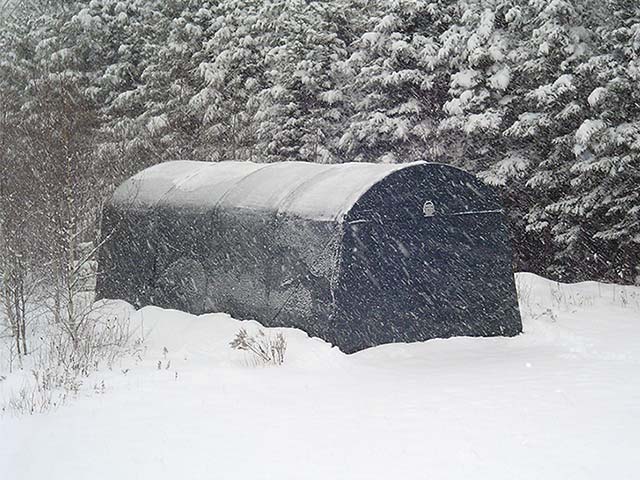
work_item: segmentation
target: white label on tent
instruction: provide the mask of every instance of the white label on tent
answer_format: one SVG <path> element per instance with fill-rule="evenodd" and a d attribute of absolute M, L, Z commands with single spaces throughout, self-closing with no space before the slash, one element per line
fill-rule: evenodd
<path fill-rule="evenodd" d="M 425 217 L 431 217 L 435 215 L 435 207 L 433 202 L 429 200 L 426 200 L 423 205 L 423 206 L 422 210 Z"/>

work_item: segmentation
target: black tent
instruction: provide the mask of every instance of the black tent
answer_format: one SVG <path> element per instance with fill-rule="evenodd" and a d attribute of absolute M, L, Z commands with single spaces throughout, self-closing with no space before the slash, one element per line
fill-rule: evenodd
<path fill-rule="evenodd" d="M 329 165 L 294 162 L 260 164 L 245 162 L 214 163 L 178 161 L 160 164 L 144 170 L 122 184 L 104 208 L 97 289 L 98 298 L 122 298 L 139 307 L 150 304 L 197 313 L 223 311 L 241 319 L 255 319 L 268 326 L 292 326 L 329 341 L 347 353 L 388 342 L 407 342 L 461 335 L 478 336 L 515 335 L 521 331 L 506 220 L 495 194 L 473 176 L 452 166 L 422 162 L 396 165 L 356 163 Z"/>

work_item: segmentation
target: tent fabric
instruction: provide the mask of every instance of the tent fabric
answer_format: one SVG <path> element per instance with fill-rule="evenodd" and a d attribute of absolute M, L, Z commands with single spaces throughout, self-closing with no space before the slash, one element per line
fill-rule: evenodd
<path fill-rule="evenodd" d="M 392 342 L 409 342 L 460 335 L 475 336 L 514 335 L 522 331 L 512 270 L 508 227 L 496 193 L 473 176 L 452 166 L 423 162 L 395 165 L 356 163 L 329 165 L 294 162 L 263 164 L 244 162 L 209 163 L 180 161 L 155 165 L 124 182 L 104 205 L 97 291 L 98 298 L 121 298 L 139 307 L 150 304 L 197 313 L 223 311 L 242 319 L 255 319 L 267 326 L 294 326 L 330 342 L 349 353 L 375 345 Z"/>

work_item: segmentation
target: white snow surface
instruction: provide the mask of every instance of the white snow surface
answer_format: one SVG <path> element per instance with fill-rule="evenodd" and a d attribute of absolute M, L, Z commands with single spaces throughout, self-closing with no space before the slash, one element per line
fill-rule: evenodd
<path fill-rule="evenodd" d="M 247 210 L 277 212 L 292 216 L 320 221 L 342 221 L 347 213 L 365 192 L 391 174 L 402 169 L 427 164 L 422 161 L 392 165 L 363 163 L 319 164 L 304 162 L 280 162 L 276 163 L 171 161 L 159 164 L 143 170 L 126 181 L 115 190 L 111 204 L 118 207 L 143 209 L 157 206 L 177 208 Z"/>
<path fill-rule="evenodd" d="M 588 97 L 587 101 L 591 107 L 595 107 L 603 101 L 606 97 L 608 93 L 607 89 L 603 87 L 597 87 L 592 91 Z"/>
<path fill-rule="evenodd" d="M 13 480 L 73 479 L 368 479 L 638 479 L 640 456 L 640 288 L 588 283 L 569 285 L 555 283 L 530 274 L 517 275 L 525 333 L 513 338 L 456 338 L 411 344 L 389 344 L 349 355 L 296 329 L 266 329 L 284 332 L 289 343 L 283 367 L 252 367 L 245 354 L 227 346 L 241 326 L 254 331 L 260 324 L 235 320 L 224 314 L 196 316 L 149 306 L 132 315 L 133 326 L 144 332 L 144 351 L 139 358 L 125 358 L 113 371 L 102 371 L 86 380 L 79 396 L 56 410 L 34 416 L 0 416 L 0 477 Z M 18 372 L 0 383 L 0 398 L 9 394 Z M 97 395 L 90 386 L 104 381 L 106 392 Z"/>
<path fill-rule="evenodd" d="M 575 133 L 576 142 L 580 144 L 584 144 L 588 143 L 594 133 L 604 128 L 605 124 L 602 120 L 598 119 L 594 120 L 586 119 L 581 125 Z"/>
<path fill-rule="evenodd" d="M 503 67 L 494 74 L 489 78 L 489 82 L 492 87 L 497 90 L 506 90 L 510 82 L 511 78 L 511 72 L 509 67 Z"/>

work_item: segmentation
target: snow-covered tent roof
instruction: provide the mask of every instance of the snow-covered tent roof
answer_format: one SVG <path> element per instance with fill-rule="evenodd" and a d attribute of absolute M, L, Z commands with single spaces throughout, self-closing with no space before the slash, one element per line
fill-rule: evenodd
<path fill-rule="evenodd" d="M 389 164 L 350 163 L 329 165 L 299 162 L 284 162 L 268 164 L 245 162 L 227 162 L 217 163 L 186 161 L 174 161 L 156 165 L 142 171 L 125 182 L 117 189 L 112 198 L 112 205 L 138 209 L 145 209 L 154 207 L 185 208 L 200 210 L 222 209 L 244 209 L 258 211 L 267 211 L 321 221 L 342 221 L 345 215 L 364 193 L 377 183 L 395 171 L 425 163 Z"/>

